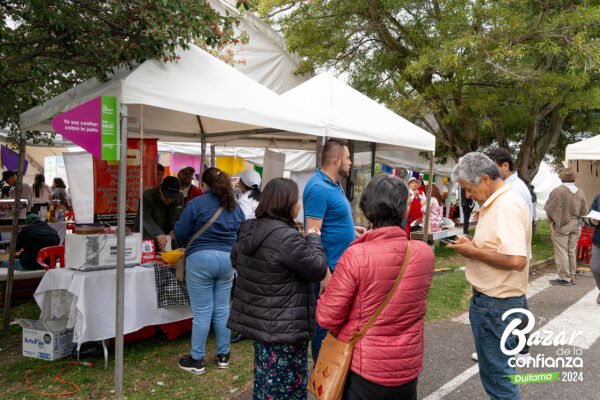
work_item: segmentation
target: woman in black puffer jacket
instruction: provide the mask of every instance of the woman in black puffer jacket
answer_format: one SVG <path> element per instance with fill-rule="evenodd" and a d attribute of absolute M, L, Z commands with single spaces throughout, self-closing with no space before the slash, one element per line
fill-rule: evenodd
<path fill-rule="evenodd" d="M 288 179 L 276 178 L 269 182 L 262 193 L 255 213 L 256 219 L 246 221 L 240 227 L 238 239 L 231 252 L 231 260 L 238 273 L 235 291 L 228 327 L 253 340 L 255 353 L 254 372 L 254 399 L 306 399 L 308 342 L 315 332 L 315 301 L 313 291 L 314 283 L 323 280 L 327 270 L 327 263 L 320 237 L 320 231 L 312 232 L 305 238 L 293 227 L 300 208 L 299 191 L 296 183 Z"/>

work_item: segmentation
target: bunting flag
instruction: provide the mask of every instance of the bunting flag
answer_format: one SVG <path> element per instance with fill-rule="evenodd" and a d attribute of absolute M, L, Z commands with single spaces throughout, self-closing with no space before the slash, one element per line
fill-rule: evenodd
<path fill-rule="evenodd" d="M 395 176 L 394 172 L 394 168 L 391 167 L 387 165 L 383 164 L 381 164 L 381 170 L 384 172 L 392 175 Z"/>

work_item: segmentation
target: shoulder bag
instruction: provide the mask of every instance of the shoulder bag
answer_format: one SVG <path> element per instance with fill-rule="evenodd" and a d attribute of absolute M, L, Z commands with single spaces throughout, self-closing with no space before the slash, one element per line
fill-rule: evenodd
<path fill-rule="evenodd" d="M 345 384 L 350 368 L 354 346 L 367 332 L 383 311 L 395 293 L 407 268 L 411 253 L 411 241 L 408 242 L 406 255 L 401 269 L 391 289 L 382 303 L 360 331 L 361 332 L 354 332 L 348 342 L 344 342 L 338 339 L 330 333 L 328 333 L 322 343 L 317 361 L 309 380 L 308 387 L 308 391 L 314 395 L 318 400 L 340 400 L 344 392 Z"/>
<path fill-rule="evenodd" d="M 194 241 L 212 225 L 217 219 L 225 208 L 221 206 L 215 213 L 208 222 L 204 224 L 196 234 L 187 242 L 186 249 L 190 246 L 193 241 Z M 186 263 L 186 256 L 184 255 L 178 260 L 176 267 L 176 276 L 177 280 L 181 283 L 185 283 Z"/>

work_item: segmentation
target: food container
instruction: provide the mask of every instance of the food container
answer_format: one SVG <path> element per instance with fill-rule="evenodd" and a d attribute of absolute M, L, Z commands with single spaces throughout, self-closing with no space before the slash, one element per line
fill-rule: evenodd
<path fill-rule="evenodd" d="M 167 264 L 177 264 L 177 263 L 182 256 L 184 256 L 185 252 L 181 250 L 171 250 L 173 251 L 160 252 L 159 254 L 162 260 Z"/>

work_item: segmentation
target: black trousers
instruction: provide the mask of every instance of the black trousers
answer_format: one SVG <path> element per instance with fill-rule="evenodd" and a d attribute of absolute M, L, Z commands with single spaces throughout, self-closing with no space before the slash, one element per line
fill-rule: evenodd
<path fill-rule="evenodd" d="M 344 394 L 341 400 L 417 400 L 417 388 L 418 378 L 401 386 L 388 387 L 374 383 L 350 371 L 346 382 Z"/>
<path fill-rule="evenodd" d="M 463 234 L 468 234 L 469 230 L 469 221 L 473 208 L 473 207 L 466 206 L 462 206 L 464 220 L 463 227 Z"/>

